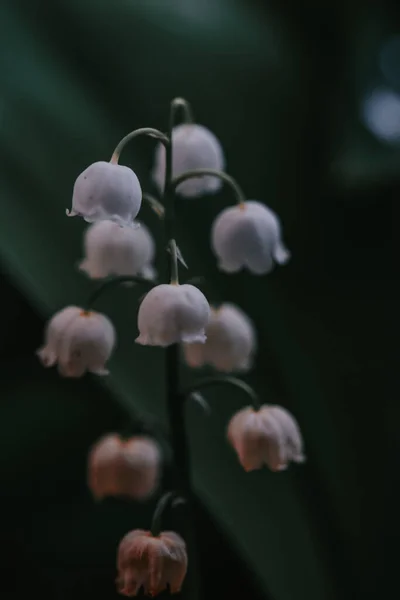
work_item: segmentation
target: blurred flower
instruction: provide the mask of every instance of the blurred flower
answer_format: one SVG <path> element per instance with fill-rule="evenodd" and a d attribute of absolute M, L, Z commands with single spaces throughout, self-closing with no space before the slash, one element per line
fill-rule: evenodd
<path fill-rule="evenodd" d="M 384 88 L 377 88 L 366 96 L 362 109 L 364 122 L 366 126 L 376 137 L 385 142 L 396 145 L 400 145 L 400 96 L 392 90 Z"/>
<path fill-rule="evenodd" d="M 232 304 L 224 303 L 217 309 L 211 309 L 210 319 L 206 328 L 206 334 L 207 338 L 204 344 L 195 343 L 189 344 L 184 344 L 184 353 L 186 361 L 191 368 L 200 367 L 206 364 L 211 365 L 218 370 L 223 372 L 240 371 L 245 371 L 251 368 L 253 356 L 256 348 L 256 333 L 252 322 L 246 314 L 238 307 Z"/>
<path fill-rule="evenodd" d="M 118 552 L 117 565 L 118 571 L 117 586 L 120 593 L 128 597 L 136 596 L 143 585 L 145 595 L 155 596 L 169 587 L 170 593 L 176 593 L 180 591 L 187 571 L 187 555 L 185 542 L 179 535 L 171 531 L 163 531 L 156 537 L 152 535 L 150 531 L 140 530 L 134 530 L 126 535 L 121 541 Z"/>
<path fill-rule="evenodd" d="M 299 463 L 304 461 L 302 436 L 297 422 L 289 412 L 281 407 L 272 405 L 263 405 L 259 410 L 249 407 L 243 409 L 236 413 L 229 422 L 227 434 L 230 442 L 238 455 L 239 461 L 246 471 L 252 471 L 260 468 L 265 464 L 273 471 L 281 471 L 286 469 L 290 461 Z"/>
<path fill-rule="evenodd" d="M 51 367 L 57 363 L 60 374 L 66 377 L 82 377 L 86 371 L 99 375 L 107 375 L 109 371 L 105 370 L 105 363 L 109 359 L 115 344 L 115 330 L 110 320 L 102 314 L 92 311 L 86 311 L 79 307 L 69 306 L 54 315 L 47 325 L 45 335 L 45 345 L 36 351 L 44 367 Z"/>
<path fill-rule="evenodd" d="M 116 434 L 109 434 L 99 440 L 93 447 L 89 455 L 88 466 L 88 484 L 95 498 L 99 499 L 109 496 L 124 496 L 139 500 L 145 499 L 156 490 L 160 476 L 161 453 L 158 445 L 150 438 L 143 436 L 135 436 L 125 441 Z"/>
<path fill-rule="evenodd" d="M 172 136 L 173 158 L 173 178 L 177 177 L 187 171 L 203 168 L 215 169 L 219 171 L 224 170 L 225 162 L 222 148 L 218 140 L 211 131 L 201 125 L 193 124 L 181 124 L 173 129 Z M 177 188 L 176 192 L 188 198 L 218 191 L 222 184 L 221 180 L 212 176 L 200 176 L 183 182 Z M 156 149 L 155 164 L 153 171 L 153 178 L 160 191 L 164 190 L 165 167 L 165 147 L 160 143 Z"/>
<path fill-rule="evenodd" d="M 74 185 L 71 211 L 67 211 L 67 216 L 81 216 L 89 223 L 98 221 L 107 220 L 113 221 L 122 225 L 132 225 L 132 221 L 136 218 L 141 206 L 142 192 L 139 181 L 135 173 L 128 167 L 103 161 L 99 161 L 92 164 L 79 175 Z"/>
<path fill-rule="evenodd" d="M 205 342 L 205 329 L 209 320 L 210 310 L 209 305 L 205 297 L 199 289 L 191 285 L 162 284 L 155 287 L 145 296 L 140 306 L 138 314 L 138 327 L 140 334 L 136 340 L 139 344 L 165 347 L 180 342 Z"/>
<path fill-rule="evenodd" d="M 84 242 L 85 252 L 85 258 L 80 265 L 80 269 L 85 272 L 93 279 L 102 278 L 112 275 L 140 275 L 149 279 L 155 279 L 156 273 L 151 264 L 154 258 L 155 246 L 152 236 L 146 226 L 142 224 L 137 227 L 125 227 L 111 221 L 102 221 L 93 224 L 86 229 Z"/>
<path fill-rule="evenodd" d="M 274 261 L 279 264 L 284 264 L 290 259 L 290 253 L 283 244 L 279 219 L 273 211 L 260 202 L 254 201 L 247 201 L 242 205 L 238 205 L 224 209 L 217 217 L 212 226 L 211 241 L 213 250 L 219 260 L 219 265 L 220 270 L 230 273 L 236 272 L 246 267 L 252 274 L 263 275 L 268 273 L 273 269 Z"/>

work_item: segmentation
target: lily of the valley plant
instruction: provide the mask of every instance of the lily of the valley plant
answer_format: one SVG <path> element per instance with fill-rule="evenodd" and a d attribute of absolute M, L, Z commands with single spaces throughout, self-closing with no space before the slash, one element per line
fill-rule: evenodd
<path fill-rule="evenodd" d="M 237 305 L 227 302 L 213 307 L 197 286 L 179 283 L 178 262 L 184 262 L 175 238 L 175 201 L 191 202 L 193 197 L 215 194 L 224 183 L 233 191 L 234 204 L 220 213 L 212 224 L 210 240 L 220 270 L 230 274 L 246 269 L 253 275 L 262 276 L 288 261 L 290 254 L 284 244 L 279 217 L 261 201 L 248 200 L 235 180 L 224 171 L 225 159 L 221 144 L 209 130 L 193 121 L 191 108 L 185 100 L 177 98 L 171 104 L 168 134 L 152 128 L 136 129 L 121 140 L 109 161 L 98 161 L 89 166 L 78 176 L 73 188 L 72 207 L 66 215 L 81 217 L 89 223 L 84 240 L 84 256 L 79 268 L 91 279 L 105 279 L 93 293 L 86 306 L 69 306 L 56 313 L 47 325 L 44 344 L 37 352 L 44 367 L 56 366 L 63 377 L 81 377 L 87 372 L 99 375 L 108 375 L 107 364 L 115 346 L 116 332 L 109 318 L 93 310 L 93 304 L 105 289 L 119 283 L 147 287 L 138 311 L 138 344 L 166 348 L 166 397 L 174 461 L 180 476 L 180 489 L 169 492 L 159 500 L 150 530 L 137 529 L 127 533 L 120 544 L 117 563 L 119 593 L 135 597 L 142 588 L 146 594 L 155 595 L 168 588 L 171 593 L 180 591 L 184 581 L 191 550 L 177 532 L 161 530 L 163 510 L 178 494 L 190 503 L 191 481 L 185 432 L 184 405 L 189 398 L 201 398 L 206 388 L 221 385 L 238 387 L 248 398 L 248 405 L 232 416 L 227 428 L 227 438 L 245 472 L 267 467 L 274 472 L 284 471 L 290 463 L 304 461 L 302 436 L 296 420 L 285 408 L 262 402 L 248 384 L 231 374 L 249 371 L 258 348 L 255 324 Z M 121 496 L 143 501 L 158 491 L 162 470 L 162 451 L 157 442 L 147 435 L 121 437 L 117 432 L 111 432 L 94 445 L 88 459 L 88 484 L 94 497 Z M 160 193 L 160 199 L 142 193 L 141 183 L 132 169 L 119 164 L 121 152 L 128 143 L 139 136 L 149 136 L 157 140 L 152 177 Z M 143 198 L 163 221 L 165 234 L 167 277 L 159 282 L 153 264 L 156 246 L 149 230 L 138 220 Z M 183 359 L 193 370 L 206 365 L 223 374 L 200 379 L 187 389 L 181 389 L 180 363 Z M 175 124 L 178 109 L 182 109 L 183 123 Z"/>

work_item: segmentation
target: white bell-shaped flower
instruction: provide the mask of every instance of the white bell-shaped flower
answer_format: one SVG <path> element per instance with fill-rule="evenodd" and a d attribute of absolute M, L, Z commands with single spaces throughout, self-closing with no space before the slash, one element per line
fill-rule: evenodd
<path fill-rule="evenodd" d="M 203 168 L 214 169 L 220 171 L 224 170 L 225 162 L 223 151 L 220 143 L 213 133 L 203 126 L 196 124 L 182 124 L 175 127 L 172 132 L 173 163 L 172 168 L 172 174 L 174 178 L 188 171 Z M 185 197 L 194 197 L 218 191 L 222 184 L 221 180 L 212 176 L 202 176 L 189 179 L 178 186 L 176 192 Z M 153 171 L 153 178 L 160 191 L 164 190 L 165 162 L 166 155 L 164 146 L 160 143 L 156 148 L 155 163 Z"/>
<path fill-rule="evenodd" d="M 265 205 L 257 201 L 248 201 L 244 203 L 224 209 L 216 218 L 212 227 L 211 238 L 212 248 L 219 261 L 219 269 L 228 273 L 237 272 L 246 267 L 250 272 L 256 275 L 263 275 L 269 273 L 274 268 L 274 263 L 284 264 L 290 259 L 290 253 L 285 246 L 282 240 L 280 221 L 276 214 Z"/>
<path fill-rule="evenodd" d="M 299 463 L 304 462 L 305 458 L 303 451 L 303 442 L 300 429 L 294 417 L 284 408 L 274 405 L 262 405 L 258 411 L 251 407 L 246 407 L 235 414 L 231 419 L 228 426 L 227 435 L 228 439 L 238 455 L 239 461 L 246 471 L 252 471 L 260 468 L 265 464 L 273 471 L 285 471 L 290 461 Z"/>
<path fill-rule="evenodd" d="M 153 238 L 145 225 L 141 224 L 137 227 L 125 227 L 111 221 L 102 221 L 90 225 L 86 231 L 84 240 L 85 258 L 80 264 L 80 269 L 93 279 L 104 278 L 110 275 L 125 276 L 140 275 L 148 279 L 155 279 L 156 273 L 152 265 L 155 253 L 155 246 Z"/>
<path fill-rule="evenodd" d="M 195 343 L 189 344 L 184 344 L 184 353 L 187 364 L 193 368 L 200 367 L 207 364 L 222 372 L 245 371 L 251 368 L 254 354 L 256 349 L 256 333 L 253 323 L 245 313 L 238 307 L 229 303 L 225 303 L 216 309 L 211 309 L 211 315 L 206 330 L 207 339 L 204 344 Z"/>
<path fill-rule="evenodd" d="M 181 342 L 204 342 L 206 338 L 205 331 L 210 315 L 210 307 L 205 297 L 199 289 L 189 284 L 180 285 L 176 284 L 163 284 L 155 287 L 145 296 L 140 306 L 138 314 L 138 328 L 140 334 L 136 340 L 138 344 L 164 347 Z"/>
<path fill-rule="evenodd" d="M 132 221 L 136 218 L 141 206 L 142 192 L 139 181 L 135 173 L 128 167 L 103 161 L 99 161 L 92 164 L 81 173 L 76 180 L 73 189 L 72 210 L 67 212 L 67 216 L 81 216 L 88 222 L 107 220 L 113 221 L 122 225 L 132 225 Z"/>
<path fill-rule="evenodd" d="M 45 367 L 50 367 L 57 364 L 60 374 L 66 377 L 82 377 L 86 371 L 99 375 L 108 375 L 105 365 L 110 356 L 115 345 L 116 337 L 114 328 L 110 320 L 102 314 L 92 311 L 86 311 L 79 307 L 69 306 L 54 315 L 46 327 L 44 346 L 37 351 L 38 356 Z"/>

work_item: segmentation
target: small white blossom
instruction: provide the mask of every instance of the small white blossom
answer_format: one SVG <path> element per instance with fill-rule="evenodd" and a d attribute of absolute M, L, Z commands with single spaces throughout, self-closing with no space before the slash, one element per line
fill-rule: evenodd
<path fill-rule="evenodd" d="M 200 367 L 207 364 L 222 372 L 245 371 L 251 368 L 254 353 L 256 349 L 256 333 L 253 323 L 245 313 L 238 307 L 229 303 L 224 303 L 217 309 L 211 309 L 210 319 L 206 329 L 207 338 L 204 344 L 195 343 L 191 344 L 184 344 L 184 353 L 186 361 L 191 368 Z"/>
<path fill-rule="evenodd" d="M 288 411 L 281 407 L 273 405 L 264 405 L 257 411 L 251 407 L 244 408 L 234 415 L 230 421 L 227 433 L 228 439 L 236 451 L 240 463 L 246 471 L 252 471 L 260 468 L 265 464 L 273 471 L 281 471 L 286 469 L 290 461 L 299 463 L 304 461 L 302 436 L 298 424 L 294 418 Z"/>
<path fill-rule="evenodd" d="M 99 375 L 108 375 L 105 364 L 110 357 L 115 343 L 115 330 L 110 320 L 105 316 L 99 313 L 91 311 L 86 311 L 78 307 L 70 306 L 55 314 L 46 327 L 44 346 L 37 351 L 38 356 L 45 367 L 50 367 L 57 364 L 60 374 L 66 377 L 82 377 L 86 371 Z"/>
<path fill-rule="evenodd" d="M 91 224 L 86 231 L 84 240 L 85 258 L 80 265 L 80 269 L 93 279 L 106 277 L 110 275 L 140 275 L 149 279 L 154 279 L 156 273 L 152 265 L 155 252 L 155 245 L 152 237 L 146 226 L 141 224 L 137 227 L 125 227 L 111 221 L 103 221 Z"/>
<path fill-rule="evenodd" d="M 162 284 L 153 288 L 144 298 L 140 306 L 138 314 L 138 327 L 140 334 L 136 340 L 139 344 L 165 347 L 180 342 L 204 342 L 206 338 L 205 331 L 209 318 L 210 312 L 209 304 L 200 290 L 191 285 Z"/>
<path fill-rule="evenodd" d="M 134 436 L 124 441 L 118 434 L 108 434 L 100 439 L 91 449 L 88 461 L 88 485 L 96 499 L 101 499 L 108 496 L 124 496 L 139 500 L 144 500 L 154 492 L 158 485 L 161 473 L 161 452 L 157 443 L 152 439 L 145 436 Z"/>
<path fill-rule="evenodd" d="M 143 588 L 144 594 L 153 597 L 169 588 L 169 593 L 174 594 L 180 591 L 186 575 L 188 562 L 186 545 L 182 537 L 172 531 L 163 531 L 158 535 L 154 536 L 150 531 L 142 530 L 133 530 L 124 536 L 119 546 L 117 561 L 118 574 L 117 581 L 117 588 L 119 593 L 128 597 L 134 597 L 138 595 L 140 588 Z"/>
<path fill-rule="evenodd" d="M 173 129 L 172 134 L 173 161 L 172 172 L 174 178 L 190 170 L 206 168 L 222 171 L 225 166 L 224 154 L 220 143 L 213 133 L 203 126 L 196 124 L 181 124 Z M 218 191 L 222 184 L 221 180 L 212 176 L 203 176 L 190 179 L 180 184 L 175 191 L 185 197 L 193 197 Z M 156 148 L 155 163 L 153 171 L 153 178 L 160 191 L 164 190 L 165 167 L 165 147 L 160 143 Z"/>
<path fill-rule="evenodd" d="M 67 216 L 81 216 L 89 223 L 98 221 L 107 220 L 113 221 L 122 225 L 132 225 L 132 221 L 136 218 L 141 206 L 142 192 L 139 181 L 135 173 L 128 167 L 103 161 L 99 161 L 92 164 L 81 173 L 76 180 L 74 185 L 71 211 L 67 211 Z"/>
<path fill-rule="evenodd" d="M 273 269 L 274 263 L 284 264 L 290 259 L 290 253 L 286 248 L 282 240 L 280 221 L 276 214 L 262 203 L 255 201 L 248 201 L 243 204 L 227 208 L 218 215 L 212 226 L 211 241 L 213 250 L 219 261 L 219 269 L 228 273 L 233 273 L 245 268 L 255 275 L 263 275 L 268 273 Z"/>

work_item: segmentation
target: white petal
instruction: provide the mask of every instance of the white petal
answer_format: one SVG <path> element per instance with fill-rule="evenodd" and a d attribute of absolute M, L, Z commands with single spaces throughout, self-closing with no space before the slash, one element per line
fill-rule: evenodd
<path fill-rule="evenodd" d="M 216 137 L 206 128 L 197 124 L 183 124 L 174 128 L 172 133 L 173 153 L 173 178 L 187 171 L 202 168 L 208 168 L 222 171 L 225 167 L 225 161 L 222 148 Z M 187 197 L 194 197 L 219 190 L 222 184 L 220 179 L 210 176 L 202 176 L 185 181 L 177 187 L 177 193 Z M 153 172 L 153 178 L 161 192 L 164 188 L 165 168 L 165 148 L 160 143 L 156 150 L 155 166 Z"/>
<path fill-rule="evenodd" d="M 155 246 L 152 236 L 146 227 L 134 221 L 133 227 L 122 226 L 110 221 L 103 221 L 92 224 L 85 233 L 84 246 L 86 258 L 83 264 L 90 268 L 86 269 L 91 277 L 105 277 L 111 275 L 137 275 L 145 268 L 150 272 L 152 268 L 150 263 L 154 260 Z"/>
<path fill-rule="evenodd" d="M 141 344 L 150 345 L 167 346 L 185 339 L 201 341 L 204 337 L 204 330 L 207 324 L 209 316 L 209 306 L 205 297 L 198 289 L 190 285 L 175 285 L 163 284 L 153 288 L 144 298 L 140 306 L 138 316 L 138 326 L 140 334 L 136 341 Z"/>
<path fill-rule="evenodd" d="M 108 219 L 123 224 L 130 225 L 138 213 L 141 205 L 142 194 L 140 184 L 137 177 L 133 171 L 127 167 L 100 161 L 91 165 L 79 175 L 74 185 L 71 217 L 72 213 L 80 215 L 88 222 L 93 222 Z"/>
<path fill-rule="evenodd" d="M 283 252 L 284 247 L 281 241 L 279 220 L 273 211 L 264 205 L 256 201 L 247 201 L 243 207 L 237 206 L 228 208 L 221 212 L 213 223 L 211 239 L 213 249 L 219 260 L 219 267 L 226 272 L 234 272 L 245 265 L 253 274 L 263 275 L 272 271 L 275 259 L 282 264 L 288 260 L 288 251 Z"/>

